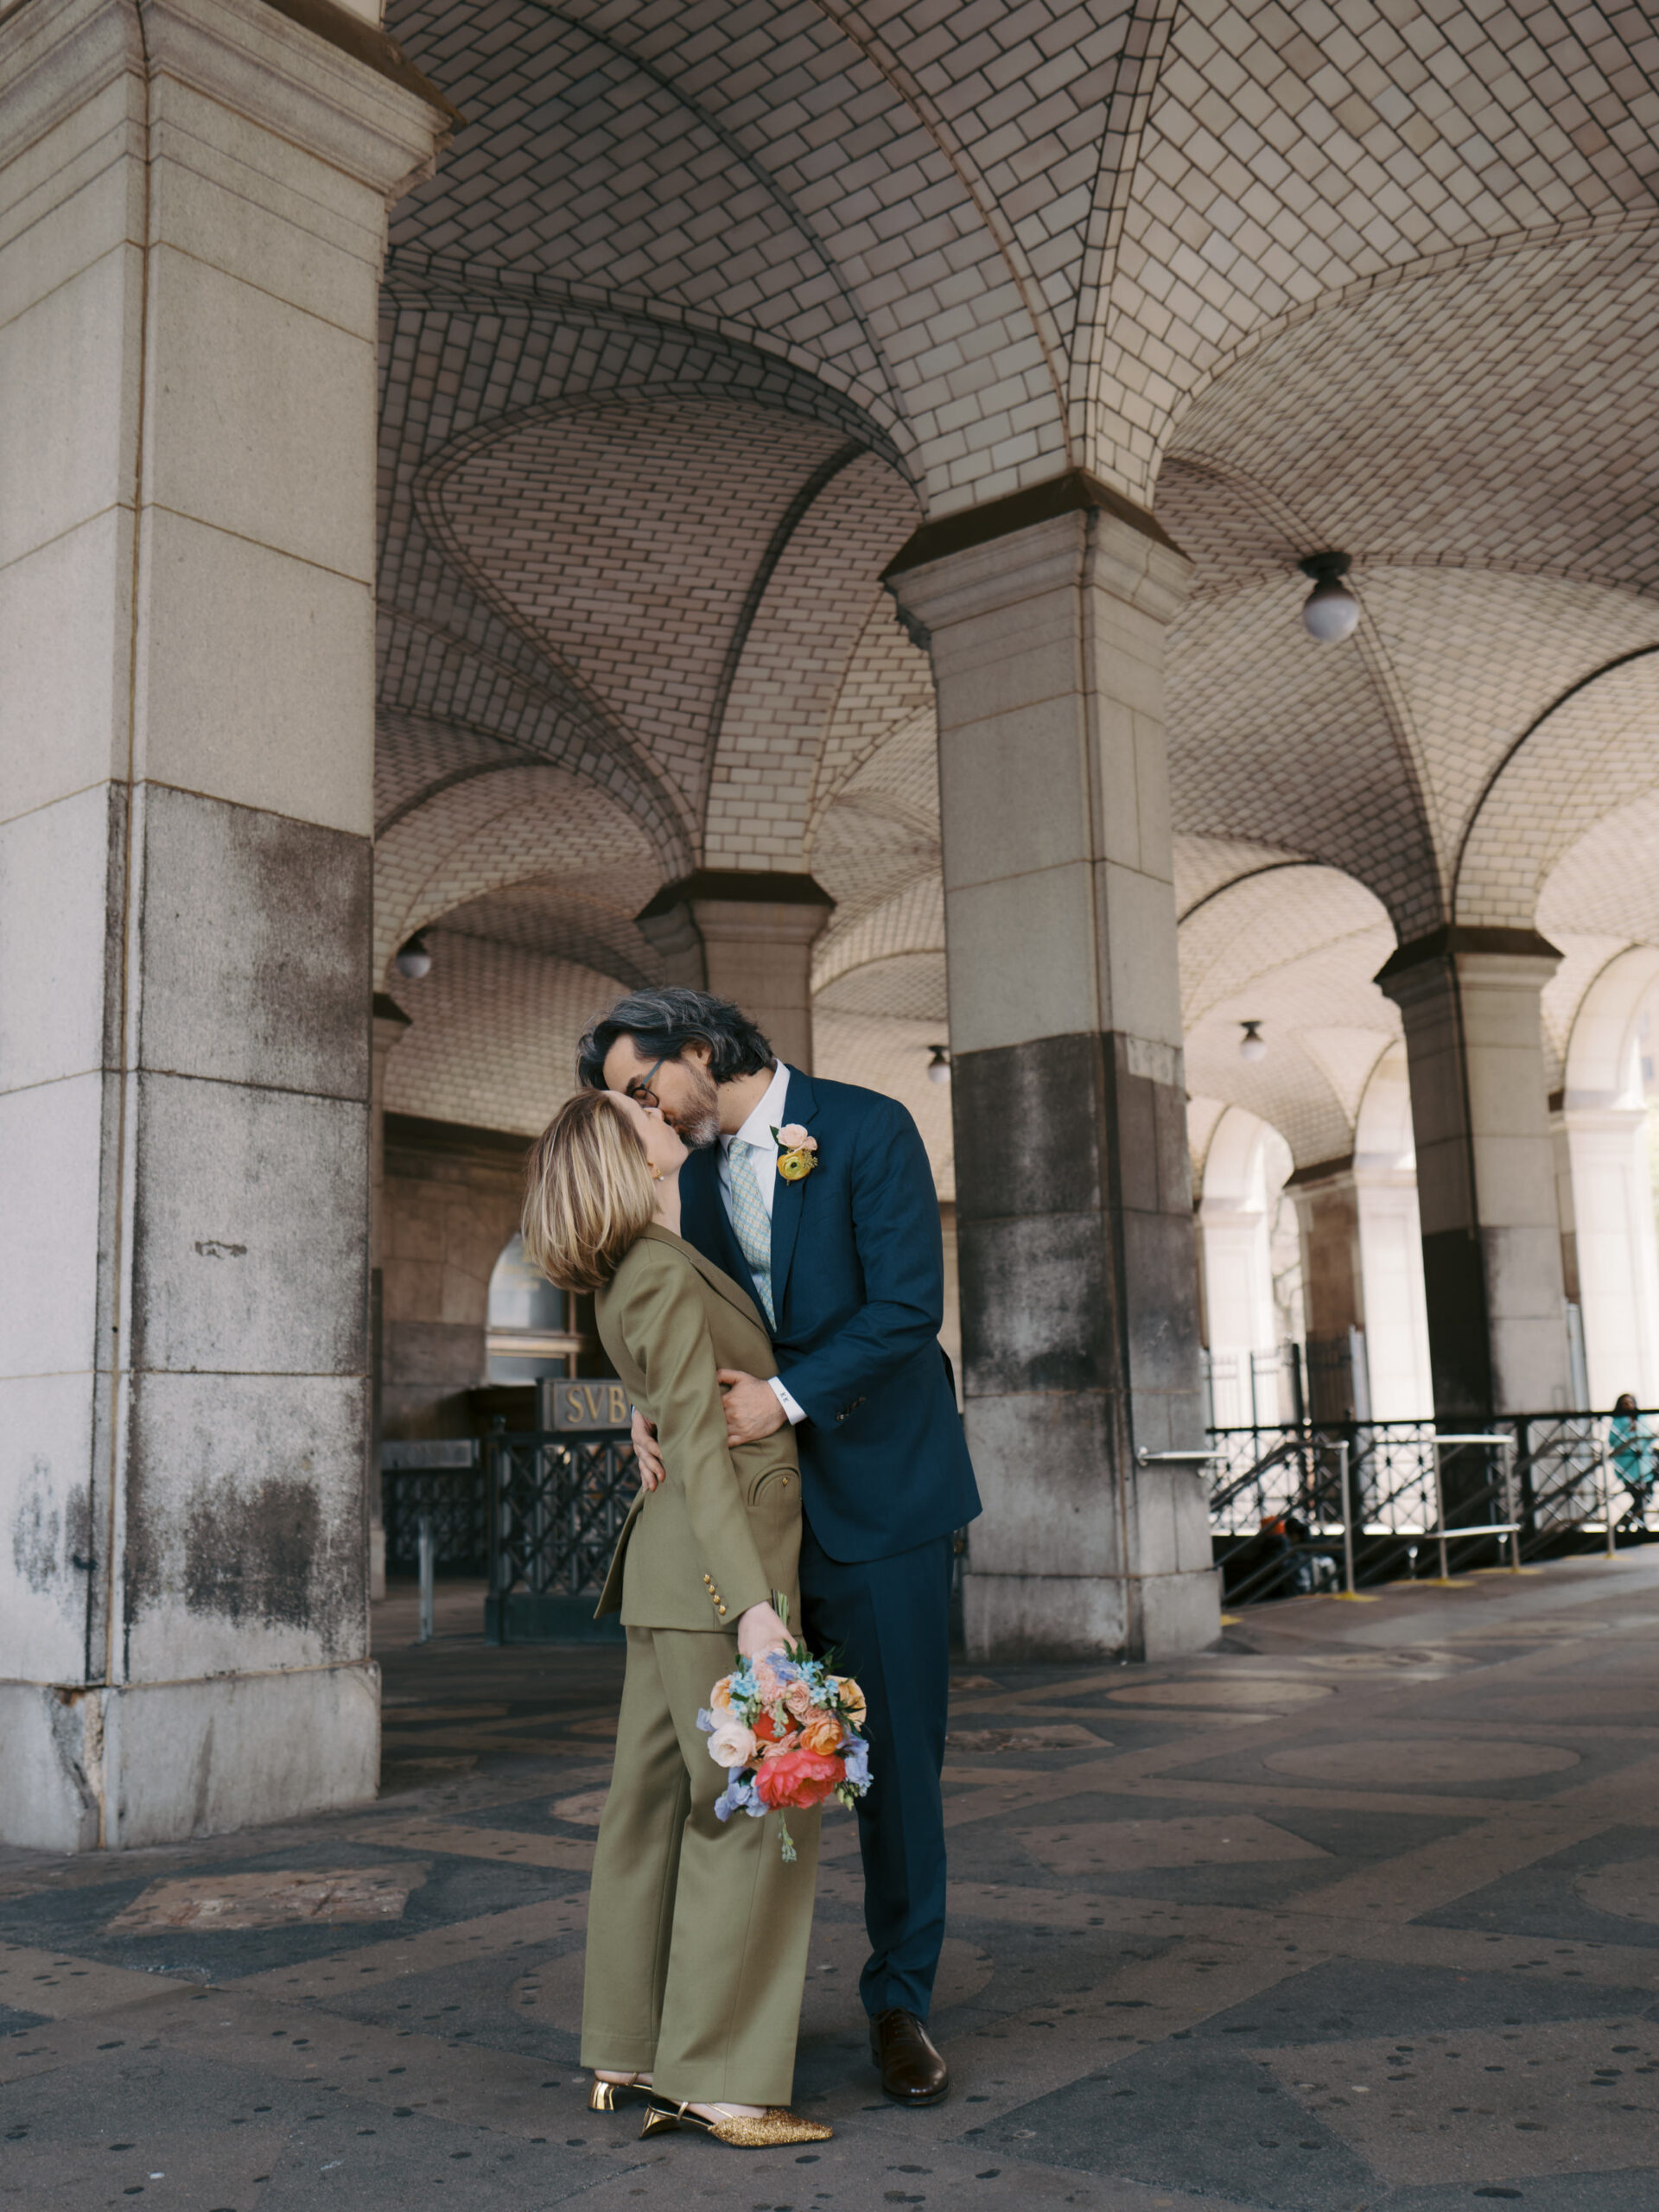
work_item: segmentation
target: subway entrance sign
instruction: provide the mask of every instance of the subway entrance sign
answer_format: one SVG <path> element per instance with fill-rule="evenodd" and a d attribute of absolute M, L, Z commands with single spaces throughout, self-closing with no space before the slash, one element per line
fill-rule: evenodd
<path fill-rule="evenodd" d="M 631 1405 L 626 1389 L 618 1382 L 607 1380 L 558 1381 L 546 1387 L 546 1399 L 550 1404 L 552 1429 L 558 1433 L 592 1433 L 630 1427 Z"/>

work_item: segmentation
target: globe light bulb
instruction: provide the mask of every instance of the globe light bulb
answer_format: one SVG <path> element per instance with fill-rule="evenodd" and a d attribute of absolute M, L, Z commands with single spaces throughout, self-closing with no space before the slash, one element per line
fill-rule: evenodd
<path fill-rule="evenodd" d="M 1259 1062 L 1266 1056 L 1268 1050 L 1267 1041 L 1260 1035 L 1260 1020 L 1251 1020 L 1242 1023 L 1243 1033 L 1238 1049 L 1241 1058 L 1249 1063 Z"/>
<path fill-rule="evenodd" d="M 936 1044 L 929 1048 L 932 1055 L 926 1073 L 928 1081 L 936 1085 L 948 1085 L 952 1078 L 946 1045 Z"/>
<path fill-rule="evenodd" d="M 1357 625 L 1361 610 L 1357 601 L 1343 582 L 1351 565 L 1349 556 L 1338 552 L 1325 552 L 1307 556 L 1298 563 L 1302 573 L 1314 579 L 1314 586 L 1302 608 L 1302 621 L 1308 634 L 1319 642 L 1339 642 L 1350 637 Z"/>
<path fill-rule="evenodd" d="M 402 945 L 394 958 L 393 965 L 399 975 L 412 981 L 425 977 L 432 967 L 432 957 L 422 932 L 416 932 Z"/>

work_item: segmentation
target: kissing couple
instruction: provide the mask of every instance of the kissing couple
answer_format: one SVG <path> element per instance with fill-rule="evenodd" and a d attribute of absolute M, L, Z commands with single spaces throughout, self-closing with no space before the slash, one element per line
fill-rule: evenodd
<path fill-rule="evenodd" d="M 598 1610 L 620 1612 L 627 1651 L 613 1778 L 599 1834 L 590 1902 L 582 2050 L 595 2110 L 632 2094 L 645 2100 L 645 2133 L 692 2125 L 736 2147 L 822 2140 L 832 2132 L 788 2110 L 814 1898 L 819 1813 L 790 1810 L 795 1858 L 784 1857 L 776 1815 L 732 1819 L 706 1730 L 715 1686 L 775 1675 L 792 1635 L 836 1662 L 862 1691 L 870 1786 L 857 1803 L 870 1955 L 860 1986 L 884 2092 L 899 2105 L 931 2105 L 948 2094 L 948 2068 L 925 2031 L 945 1922 L 945 1860 L 942 1795 L 953 1535 L 981 1510 L 939 1332 L 944 1253 L 930 1163 L 912 1119 L 895 1100 L 785 1066 L 735 1005 L 687 988 L 661 987 L 626 996 L 581 1041 L 578 1090 L 532 1147 L 524 1217 L 525 1254 L 557 1284 L 594 1293 L 601 1341 L 634 1402 L 633 1440 L 641 1478 Z"/>

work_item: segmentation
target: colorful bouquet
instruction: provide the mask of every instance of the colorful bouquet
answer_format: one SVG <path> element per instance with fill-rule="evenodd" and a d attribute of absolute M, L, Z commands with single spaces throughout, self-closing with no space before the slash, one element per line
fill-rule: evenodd
<path fill-rule="evenodd" d="M 798 1855 L 784 1815 L 788 1808 L 813 1808 L 834 1797 L 849 1808 L 869 1789 L 868 1743 L 856 1732 L 866 1715 L 866 1700 L 855 1680 L 831 1672 L 831 1659 L 814 1659 L 798 1641 L 779 1653 L 744 1660 L 712 1687 L 710 1708 L 698 1713 L 698 1726 L 709 1735 L 709 1755 L 728 1771 L 728 1785 L 714 1808 L 722 1821 L 740 1808 L 756 1819 L 774 1809 L 780 1815 L 783 1859 L 792 1862 Z"/>

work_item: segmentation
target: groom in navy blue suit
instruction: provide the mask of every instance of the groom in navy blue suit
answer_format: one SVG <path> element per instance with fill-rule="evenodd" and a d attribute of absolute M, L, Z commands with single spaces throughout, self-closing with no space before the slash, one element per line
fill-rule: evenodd
<path fill-rule="evenodd" d="M 948 2093 L 948 2071 L 925 2027 L 945 1923 L 945 1858 L 940 1781 L 948 1696 L 948 1613 L 954 1534 L 981 1510 L 946 1361 L 938 1340 L 943 1310 L 943 1255 L 938 1200 L 925 1147 L 906 1109 L 878 1092 L 812 1077 L 774 1060 L 766 1039 L 729 1001 L 668 986 L 627 996 L 582 1040 L 581 1079 L 656 1103 L 695 1150 L 680 1174 L 683 1236 L 750 1291 L 770 1325 L 779 1371 L 767 1378 L 721 1370 L 734 1444 L 796 1425 L 805 1520 L 800 1567 L 804 1633 L 816 1649 L 835 1647 L 868 1695 L 873 1787 L 858 1806 L 871 1955 L 860 1984 L 885 2091 L 899 2104 L 931 2104 Z M 648 1427 L 635 1415 L 642 1479 L 652 1485 L 662 1471 Z"/>

